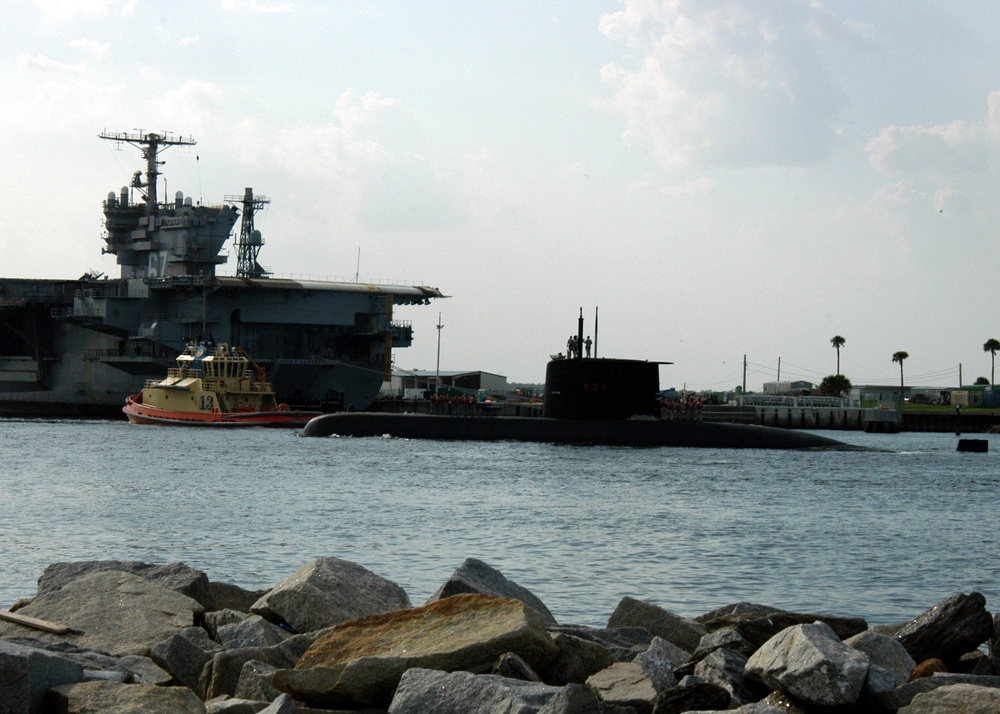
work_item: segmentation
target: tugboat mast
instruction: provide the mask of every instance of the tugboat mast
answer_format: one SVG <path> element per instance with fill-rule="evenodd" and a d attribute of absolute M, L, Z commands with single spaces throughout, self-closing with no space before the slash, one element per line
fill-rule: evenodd
<path fill-rule="evenodd" d="M 155 214 L 157 210 L 157 177 L 161 174 L 157 168 L 165 163 L 157 160 L 160 148 L 181 145 L 193 146 L 197 142 L 191 138 L 169 138 L 166 132 L 159 134 L 151 132 L 143 134 L 140 130 L 136 135 L 120 132 L 113 133 L 105 131 L 99 134 L 99 138 L 120 143 L 128 143 L 140 149 L 147 166 L 145 183 L 143 183 L 138 172 L 134 176 L 132 186 L 141 190 L 145 188 L 144 195 L 149 216 Z"/>

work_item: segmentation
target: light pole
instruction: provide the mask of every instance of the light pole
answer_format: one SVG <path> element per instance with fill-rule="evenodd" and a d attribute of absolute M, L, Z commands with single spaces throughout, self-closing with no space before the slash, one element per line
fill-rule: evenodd
<path fill-rule="evenodd" d="M 434 393 L 437 395 L 439 386 L 440 362 L 441 332 L 443 325 L 441 321 L 441 313 L 439 313 L 439 320 L 437 326 L 438 335 L 437 338 L 437 358 Z"/>

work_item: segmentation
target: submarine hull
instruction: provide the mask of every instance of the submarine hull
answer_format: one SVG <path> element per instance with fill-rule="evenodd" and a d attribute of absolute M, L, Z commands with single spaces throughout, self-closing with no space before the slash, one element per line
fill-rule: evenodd
<path fill-rule="evenodd" d="M 669 446 L 673 447 L 829 450 L 858 450 L 858 448 L 833 439 L 799 431 L 752 425 L 647 419 L 621 420 L 534 418 L 530 417 L 491 417 L 340 412 L 319 416 L 309 421 L 299 434 L 311 437 L 337 436 L 370 437 L 387 435 L 399 438 L 448 440 L 515 441 L 624 446 Z"/>

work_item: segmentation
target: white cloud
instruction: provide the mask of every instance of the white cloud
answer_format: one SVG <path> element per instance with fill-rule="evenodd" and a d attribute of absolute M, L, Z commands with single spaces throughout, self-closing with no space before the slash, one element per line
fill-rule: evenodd
<path fill-rule="evenodd" d="M 45 22 L 50 23 L 62 23 L 71 21 L 79 17 L 108 17 L 112 8 L 118 4 L 121 0 L 34 0 L 35 6 L 42 11 Z M 118 13 L 121 17 L 132 17 L 139 4 L 139 0 L 126 0 Z"/>
<path fill-rule="evenodd" d="M 711 179 L 707 177 L 701 177 L 679 185 L 666 187 L 661 190 L 662 194 L 674 198 L 687 198 L 708 195 L 715 187 L 715 182 Z"/>
<path fill-rule="evenodd" d="M 147 65 L 140 65 L 138 68 L 138 73 L 140 78 L 144 83 L 149 82 L 159 82 L 162 78 L 162 73 Z"/>
<path fill-rule="evenodd" d="M 887 127 L 869 141 L 866 148 L 870 163 L 874 168 L 887 173 L 922 174 L 943 176 L 983 172 L 989 170 L 1000 157 L 1000 90 L 989 94 L 987 117 L 977 121 L 955 120 L 945 124 L 928 126 L 918 125 Z"/>
<path fill-rule="evenodd" d="M 72 48 L 81 50 L 88 55 L 96 59 L 102 59 L 107 56 L 110 50 L 110 44 L 101 42 L 95 39 L 83 39 L 71 41 L 68 45 Z"/>
<path fill-rule="evenodd" d="M 229 12 L 237 12 L 247 14 L 262 14 L 292 12 L 297 8 L 297 4 L 290 2 L 281 2 L 273 3 L 261 2 L 258 0 L 222 0 L 220 5 L 223 10 Z"/>
<path fill-rule="evenodd" d="M 234 133 L 238 138 L 241 160 L 255 167 L 272 167 L 309 187 L 308 193 L 325 196 L 320 208 L 338 216 L 338 222 L 374 231 L 425 230 L 454 224 L 460 214 L 457 182 L 422 150 L 419 122 L 404 103 L 372 92 L 361 94 L 349 89 L 336 100 L 330 122 L 319 126 L 300 123 L 273 130 L 252 121 L 242 122 Z"/>
<path fill-rule="evenodd" d="M 640 148 L 663 167 L 804 165 L 823 158 L 835 140 L 834 119 L 846 100 L 821 62 L 817 43 L 828 41 L 865 43 L 856 27 L 837 18 L 819 4 L 793 0 L 776 0 L 766 3 L 725 0 L 622 0 L 625 9 L 601 16 L 600 29 L 604 35 L 629 49 L 624 60 L 604 67 L 601 78 L 614 92 L 604 106 L 626 116 L 625 140 L 630 145 Z"/>
<path fill-rule="evenodd" d="M 43 55 L 29 55 L 25 54 L 18 57 L 17 64 L 19 70 L 26 71 L 30 71 L 50 73 L 59 73 L 76 75 L 81 76 L 87 73 L 87 68 L 81 65 L 72 65 L 60 62 Z"/>
<path fill-rule="evenodd" d="M 198 44 L 202 41 L 201 40 L 200 35 L 194 35 L 185 37 L 178 41 L 178 45 L 182 47 L 186 47 Z"/>
<path fill-rule="evenodd" d="M 166 91 L 160 98 L 153 102 L 152 116 L 155 116 L 160 124 L 166 126 L 184 126 L 188 132 L 201 133 L 206 127 L 219 121 L 216 106 L 223 97 L 223 91 L 219 86 L 213 83 L 192 79 L 177 89 Z"/>

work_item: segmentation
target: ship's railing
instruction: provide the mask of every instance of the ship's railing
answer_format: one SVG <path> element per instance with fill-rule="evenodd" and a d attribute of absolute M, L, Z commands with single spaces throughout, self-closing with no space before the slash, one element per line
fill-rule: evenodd
<path fill-rule="evenodd" d="M 378 334 L 383 331 L 378 329 L 376 321 L 372 320 L 369 324 L 356 324 L 351 327 L 351 334 L 356 335 L 373 335 Z M 412 321 L 391 321 L 386 326 L 386 331 L 395 334 L 400 334 L 407 331 L 412 331 Z"/>
<path fill-rule="evenodd" d="M 88 299 L 99 299 L 111 297 L 127 297 L 128 289 L 127 284 L 122 281 L 105 281 L 107 282 L 92 283 L 87 285 L 76 292 L 74 297 Z"/>
<path fill-rule="evenodd" d="M 425 282 L 401 279 L 400 280 L 379 278 L 373 279 L 358 279 L 354 277 L 335 276 L 314 274 L 284 273 L 275 273 L 264 267 L 267 277 L 261 280 L 272 279 L 281 279 L 310 282 L 324 282 L 353 283 L 366 285 L 389 286 L 423 287 L 429 284 Z M 216 273 L 222 277 L 239 277 L 235 273 Z"/>

